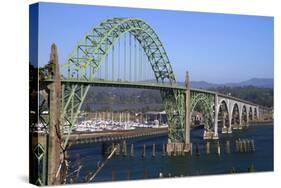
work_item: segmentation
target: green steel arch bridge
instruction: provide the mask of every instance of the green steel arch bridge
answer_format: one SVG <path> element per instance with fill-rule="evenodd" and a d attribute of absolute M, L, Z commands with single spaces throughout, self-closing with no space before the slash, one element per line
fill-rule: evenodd
<path fill-rule="evenodd" d="M 91 86 L 152 89 L 160 91 L 164 107 L 167 115 L 168 123 L 168 143 L 166 148 L 168 153 L 180 151 L 189 152 L 190 148 L 190 127 L 193 111 L 201 111 L 204 115 L 204 122 L 205 126 L 204 139 L 218 139 L 218 132 L 231 133 L 233 129 L 240 129 L 248 124 L 249 121 L 259 119 L 268 110 L 263 107 L 241 99 L 211 91 L 190 88 L 189 77 L 187 72 L 184 86 L 177 85 L 175 73 L 172 68 L 172 64 L 164 47 L 158 36 L 151 26 L 142 20 L 134 18 L 112 18 L 104 21 L 95 26 L 88 32 L 84 36 L 78 43 L 63 64 L 59 68 L 57 50 L 56 45 L 52 45 L 51 50 L 50 61 L 43 70 L 43 76 L 40 76 L 39 83 L 39 93 L 41 97 L 38 114 L 40 123 L 44 124 L 49 134 L 49 140 L 55 139 L 49 146 L 48 152 L 50 156 L 59 156 L 60 150 L 64 150 L 67 146 L 70 135 L 80 115 L 82 106 Z M 59 164 L 59 157 L 52 159 L 48 159 L 48 184 L 56 179 L 52 174 L 57 173 L 57 164 Z M 66 124 L 71 127 L 66 135 L 63 129 Z M 64 143 L 60 146 L 57 144 L 59 137 L 63 137 Z M 34 153 L 39 152 L 37 145 L 34 149 Z M 41 160 L 40 155 L 36 155 L 39 161 Z M 44 113 L 48 110 L 48 114 Z"/>
<path fill-rule="evenodd" d="M 52 51 L 48 77 L 40 82 L 48 84 L 56 83 L 56 78 L 60 83 L 61 98 L 60 101 L 60 125 L 69 125 L 72 129 L 80 114 L 82 105 L 91 86 L 117 87 L 154 89 L 160 91 L 164 106 L 168 119 L 169 129 L 169 143 L 182 143 L 187 146 L 190 142 L 190 128 L 191 116 L 194 111 L 199 108 L 204 114 L 204 120 L 207 127 L 204 134 L 204 138 L 218 138 L 219 124 L 223 125 L 221 129 L 222 133 L 231 133 L 233 129 L 239 129 L 250 121 L 260 118 L 260 106 L 247 101 L 211 91 L 190 88 L 189 83 L 189 77 L 187 73 L 184 87 L 177 85 L 176 78 L 170 61 L 162 43 L 153 28 L 144 21 L 136 18 L 112 18 L 102 22 L 90 30 L 78 43 L 59 70 L 53 62 L 57 57 L 56 47 L 52 45 Z M 66 144 L 71 131 L 69 131 L 65 144 Z"/>

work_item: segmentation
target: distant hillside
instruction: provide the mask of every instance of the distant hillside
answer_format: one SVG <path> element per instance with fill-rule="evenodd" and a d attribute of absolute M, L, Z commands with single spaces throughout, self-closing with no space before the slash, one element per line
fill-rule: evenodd
<path fill-rule="evenodd" d="M 145 111 L 156 110 L 158 111 L 163 110 L 162 97 L 161 99 L 160 91 L 156 90 L 143 89 L 139 89 L 111 87 L 91 87 L 87 95 L 84 103 L 81 110 L 91 111 L 100 110 L 112 110 L 117 111 L 115 110 L 121 111 L 132 110 Z"/>
<path fill-rule="evenodd" d="M 91 111 L 100 110 L 117 110 L 121 111 L 132 110 L 144 111 L 157 110 L 163 110 L 164 107 L 160 92 L 157 90 L 124 88 L 108 87 L 91 87 L 81 110 Z M 251 86 L 235 87 L 227 87 L 223 86 L 225 87 L 208 88 L 208 90 L 216 91 L 222 93 L 226 94 L 230 94 L 235 97 L 250 101 L 257 104 L 264 106 L 271 107 L 273 106 L 273 88 L 264 88 Z"/>
<path fill-rule="evenodd" d="M 265 78 L 253 78 L 248 80 L 236 83 L 231 83 L 219 84 L 211 83 L 204 81 L 191 81 L 191 87 L 196 88 L 207 89 L 211 88 L 226 87 L 237 87 L 252 86 L 262 88 L 273 88 L 273 79 Z M 179 82 L 179 85 L 183 85 L 185 83 L 183 82 Z"/>
<path fill-rule="evenodd" d="M 230 83 L 225 86 L 233 87 L 250 86 L 260 87 L 265 88 L 273 88 L 273 79 L 263 78 L 253 78 L 249 80 L 248 80 L 238 83 Z"/>
<path fill-rule="evenodd" d="M 209 83 L 205 81 L 191 81 L 191 87 L 194 88 L 206 89 L 211 88 L 216 88 L 220 86 L 219 84 Z"/>
<path fill-rule="evenodd" d="M 155 110 L 163 110 L 163 104 L 161 96 L 160 91 L 156 90 L 142 89 L 119 88 L 117 87 L 91 87 L 84 103 L 82 109 L 87 111 L 100 110 L 121 110 L 137 109 L 142 111 Z M 190 85 L 194 88 L 198 88 L 211 90 L 226 94 L 231 93 L 231 95 L 246 100 L 265 106 L 272 107 L 273 105 L 273 79 L 254 78 L 249 80 L 238 83 L 215 84 L 202 81 L 192 81 Z M 180 81 L 179 85 L 183 85 L 184 83 Z"/>

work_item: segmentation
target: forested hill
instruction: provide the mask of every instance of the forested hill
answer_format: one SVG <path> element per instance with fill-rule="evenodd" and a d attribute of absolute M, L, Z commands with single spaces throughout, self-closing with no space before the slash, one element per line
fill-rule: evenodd
<path fill-rule="evenodd" d="M 159 91 L 156 90 L 142 89 L 116 88 L 100 87 L 92 87 L 89 91 L 85 101 L 84 108 L 88 110 L 94 109 L 98 106 L 102 106 L 102 108 L 127 109 L 135 109 L 158 110 L 163 108 L 161 96 Z M 225 87 L 211 88 L 207 90 L 217 91 L 224 94 L 229 95 L 253 102 L 253 103 L 269 107 L 273 106 L 273 88 L 262 88 L 251 86 L 246 86 L 242 87 Z"/>
<path fill-rule="evenodd" d="M 260 105 L 269 107 L 273 107 L 273 96 L 274 92 L 273 88 L 264 88 L 251 86 L 235 87 L 228 87 L 224 86 L 224 87 L 211 88 L 208 90 L 216 91 L 220 93 L 226 94 L 229 95 L 229 94 L 234 97 L 237 97 L 242 99 L 247 100 Z"/>
<path fill-rule="evenodd" d="M 235 83 L 222 83 L 224 84 L 211 83 L 204 81 L 191 81 L 191 87 L 194 88 L 200 88 L 205 89 L 221 87 L 239 87 L 252 86 L 260 88 L 273 88 L 273 82 L 274 82 L 272 78 L 253 78 L 251 79 Z M 178 82 L 179 85 L 184 85 L 184 82 Z"/>

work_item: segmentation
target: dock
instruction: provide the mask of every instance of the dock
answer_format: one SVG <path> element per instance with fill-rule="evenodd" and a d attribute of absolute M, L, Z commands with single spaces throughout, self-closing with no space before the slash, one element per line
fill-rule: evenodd
<path fill-rule="evenodd" d="M 168 134 L 168 128 L 139 128 L 132 130 L 112 131 L 106 131 L 90 133 L 75 133 L 71 134 L 69 138 L 69 142 L 72 144 L 76 144 L 95 143 L 99 143 L 116 141 L 132 139 L 136 138 L 147 137 L 158 135 L 163 135 Z"/>

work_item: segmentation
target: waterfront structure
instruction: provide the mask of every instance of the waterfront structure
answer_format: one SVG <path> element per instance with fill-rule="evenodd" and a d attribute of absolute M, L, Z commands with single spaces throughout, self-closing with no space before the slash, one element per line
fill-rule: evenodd
<path fill-rule="evenodd" d="M 62 66 L 59 73 L 57 58 L 46 67 L 46 75 L 39 80 L 40 93 L 48 93 L 42 96 L 41 102 L 49 105 L 48 114 L 42 114 L 46 109 L 39 109 L 38 114 L 45 125 L 54 139 L 50 141 L 49 146 L 53 146 L 57 139 L 62 139 L 63 143 L 61 146 L 62 150 L 66 150 L 73 127 L 79 117 L 80 111 L 87 94 L 91 86 L 134 88 L 139 88 L 159 90 L 163 101 L 168 121 L 168 136 L 167 153 L 190 152 L 190 127 L 191 115 L 197 106 L 200 106 L 205 116 L 204 120 L 207 128 L 203 136 L 207 139 L 218 139 L 219 123 L 223 133 L 231 133 L 233 128 L 240 128 L 245 125 L 251 120 L 258 120 L 266 112 L 265 108 L 251 102 L 230 96 L 207 90 L 195 89 L 190 88 L 188 71 L 187 73 L 184 87 L 177 85 L 175 75 L 170 61 L 162 43 L 156 33 L 147 23 L 142 20 L 133 18 L 112 18 L 100 23 L 100 24 L 89 31 L 78 44 Z M 56 171 L 58 162 L 52 166 L 50 162 L 48 172 L 51 176 L 47 184 L 53 184 L 53 176 Z M 57 57 L 56 47 L 53 44 L 51 57 Z M 69 125 L 69 130 L 66 135 L 63 129 L 64 125 Z M 54 159 L 60 159 L 59 153 L 56 148 Z M 55 113 L 52 109 L 58 109 L 58 105 L 61 113 Z M 40 108 L 44 105 L 38 105 Z"/>

